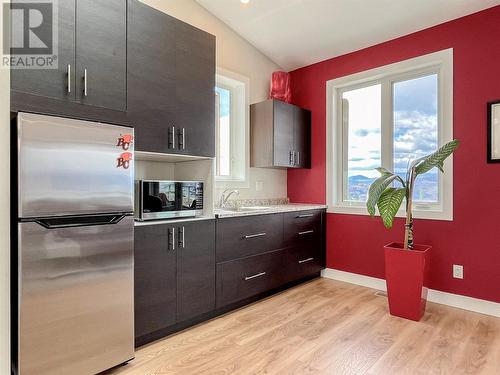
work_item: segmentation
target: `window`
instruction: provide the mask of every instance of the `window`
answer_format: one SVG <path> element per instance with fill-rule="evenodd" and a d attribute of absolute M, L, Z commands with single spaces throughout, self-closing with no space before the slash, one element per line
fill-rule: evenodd
<path fill-rule="evenodd" d="M 367 214 L 365 206 L 369 186 L 379 175 L 375 168 L 382 166 L 404 177 L 409 161 L 433 152 L 441 145 L 452 139 L 452 50 L 447 50 L 329 81 L 327 86 L 329 102 L 328 109 L 329 126 L 327 191 L 329 210 L 333 212 L 360 214 Z M 448 160 L 444 176 L 435 169 L 417 178 L 414 194 L 415 202 L 415 217 L 452 220 L 452 161 Z"/>
<path fill-rule="evenodd" d="M 231 91 L 228 89 L 220 87 L 216 87 L 216 131 L 218 143 L 216 158 L 217 166 L 217 175 L 227 177 L 231 175 L 231 153 L 230 120 L 231 98 Z"/>
<path fill-rule="evenodd" d="M 218 69 L 215 88 L 216 98 L 216 177 L 217 183 L 221 185 L 236 186 L 239 184 L 245 183 L 247 174 L 248 148 L 246 144 L 248 129 L 248 79 L 247 79 L 236 74 Z"/>

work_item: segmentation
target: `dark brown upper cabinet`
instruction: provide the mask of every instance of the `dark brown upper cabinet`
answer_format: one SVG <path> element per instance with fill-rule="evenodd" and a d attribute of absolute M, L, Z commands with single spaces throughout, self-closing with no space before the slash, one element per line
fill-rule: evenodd
<path fill-rule="evenodd" d="M 11 90 L 20 92 L 33 94 L 66 101 L 74 101 L 76 97 L 75 94 L 75 62 L 76 58 L 75 41 L 75 13 L 76 5 L 75 0 L 59 1 L 58 8 L 58 69 L 11 69 Z"/>
<path fill-rule="evenodd" d="M 311 111 L 295 106 L 294 111 L 294 142 L 295 160 L 294 158 L 295 167 L 302 168 L 311 168 Z"/>
<path fill-rule="evenodd" d="M 128 0 L 128 109 L 128 116 L 135 129 L 135 150 L 164 153 L 168 153 L 173 150 L 172 133 L 175 122 L 176 105 L 175 100 L 176 82 L 175 73 L 175 19 L 136 0 Z"/>
<path fill-rule="evenodd" d="M 126 107 L 126 0 L 67 0 L 58 2 L 58 69 L 23 70 L 11 69 L 11 89 L 15 92 L 34 95 L 47 98 L 121 111 L 125 111 Z M 64 113 L 52 102 L 53 108 L 38 99 L 32 99 L 35 103 L 23 102 L 17 98 L 16 110 L 22 110 L 24 105 L 27 109 L 38 110 L 48 113 Z"/>
<path fill-rule="evenodd" d="M 214 36 L 176 19 L 135 0 L 129 0 L 128 33 L 128 110 L 130 119 L 136 130 L 136 150 L 141 151 L 214 157 L 215 153 L 215 42 Z"/>
<path fill-rule="evenodd" d="M 270 99 L 259 103 L 251 105 L 251 167 L 280 168 L 311 168 L 311 112 L 302 108 L 276 100 Z"/>
<path fill-rule="evenodd" d="M 85 104 L 123 111 L 126 109 L 126 97 L 127 93 L 126 74 L 127 45 L 126 41 L 127 29 L 127 5 L 126 0 L 77 0 L 76 23 L 76 86 L 76 99 Z"/>
<path fill-rule="evenodd" d="M 176 127 L 179 153 L 202 156 L 215 157 L 215 151 L 215 40 L 214 36 L 183 22 L 176 20 L 176 102 L 177 106 L 176 113 Z"/>

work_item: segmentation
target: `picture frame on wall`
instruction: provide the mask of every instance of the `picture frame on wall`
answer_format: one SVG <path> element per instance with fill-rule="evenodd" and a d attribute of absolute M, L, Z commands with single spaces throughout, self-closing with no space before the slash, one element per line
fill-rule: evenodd
<path fill-rule="evenodd" d="M 500 163 L 500 100 L 493 101 L 487 103 L 487 109 L 488 122 L 487 134 L 487 163 Z"/>

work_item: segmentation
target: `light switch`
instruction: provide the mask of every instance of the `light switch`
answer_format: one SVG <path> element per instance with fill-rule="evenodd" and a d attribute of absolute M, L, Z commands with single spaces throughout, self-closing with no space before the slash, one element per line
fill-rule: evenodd
<path fill-rule="evenodd" d="M 263 185 L 264 185 L 263 181 L 257 181 L 256 184 L 256 191 L 262 191 L 263 189 Z"/>

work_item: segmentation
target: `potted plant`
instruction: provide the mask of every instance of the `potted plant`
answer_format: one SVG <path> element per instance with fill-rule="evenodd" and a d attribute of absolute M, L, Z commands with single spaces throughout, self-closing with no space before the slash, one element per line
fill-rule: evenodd
<path fill-rule="evenodd" d="M 393 242 L 384 247 L 385 261 L 385 272 L 390 313 L 394 315 L 417 321 L 421 319 L 425 311 L 427 291 L 426 276 L 429 264 L 429 257 L 431 246 L 414 244 L 413 231 L 413 194 L 415 182 L 418 176 L 428 172 L 435 167 L 444 173 L 444 162 L 458 147 L 459 141 L 453 140 L 431 154 L 417 159 L 409 163 L 406 175 L 404 179 L 400 176 L 384 168 L 377 168 L 381 176 L 370 185 L 366 206 L 370 215 L 375 216 L 377 206 L 379 213 L 386 228 L 391 228 L 395 217 L 404 201 L 406 210 L 405 236 L 404 243 Z M 393 183 L 398 183 L 400 187 L 395 187 Z"/>

